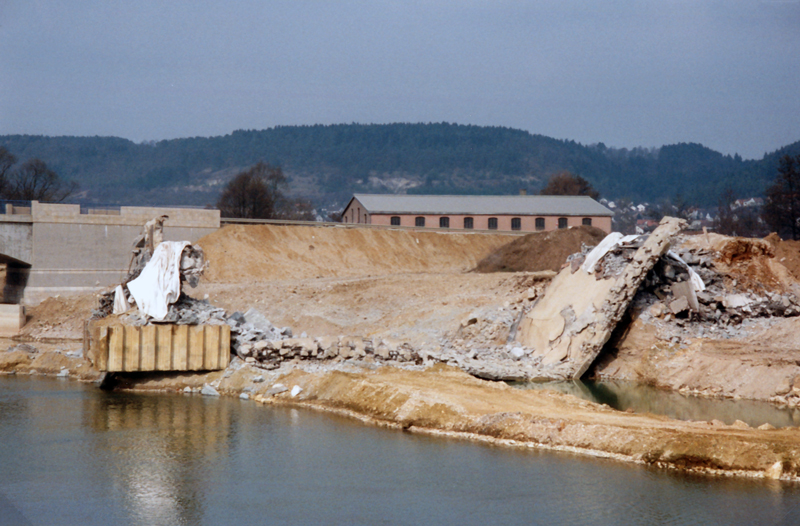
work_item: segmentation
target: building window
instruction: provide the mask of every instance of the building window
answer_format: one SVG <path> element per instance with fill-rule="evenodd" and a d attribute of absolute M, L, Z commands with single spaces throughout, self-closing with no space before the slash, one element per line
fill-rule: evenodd
<path fill-rule="evenodd" d="M 521 230 L 521 218 L 516 217 L 511 219 L 511 229 L 517 231 Z"/>
<path fill-rule="evenodd" d="M 449 217 L 440 217 L 439 220 L 439 227 L 442 228 L 449 228 L 450 224 L 449 221 Z"/>
<path fill-rule="evenodd" d="M 498 219 L 495 217 L 490 217 L 488 220 L 488 229 L 496 230 L 498 227 Z"/>
<path fill-rule="evenodd" d="M 558 218 L 558 228 L 561 229 L 567 228 L 567 221 L 568 221 L 566 217 L 562 217 Z"/>
<path fill-rule="evenodd" d="M 423 217 L 416 217 L 415 220 L 415 226 L 418 227 L 424 227 L 425 225 L 425 218 Z"/>
<path fill-rule="evenodd" d="M 366 225 L 367 221 L 367 215 L 365 212 L 364 217 L 364 222 Z"/>
<path fill-rule="evenodd" d="M 592 226 L 592 218 L 583 218 L 582 221 L 582 225 L 588 226 Z"/>
<path fill-rule="evenodd" d="M 390 224 L 393 226 L 400 226 L 401 224 L 401 220 L 400 216 L 392 216 L 390 220 Z"/>
<path fill-rule="evenodd" d="M 535 219 L 535 228 L 538 232 L 545 229 L 545 218 L 540 217 Z"/>
<path fill-rule="evenodd" d="M 465 217 L 464 220 L 464 224 L 463 222 L 464 229 L 473 229 L 474 227 L 474 222 L 472 217 Z"/>
<path fill-rule="evenodd" d="M 356 221 L 359 222 L 360 222 L 360 217 L 361 213 L 360 211 L 360 207 L 357 208 L 358 213 L 357 211 Z"/>

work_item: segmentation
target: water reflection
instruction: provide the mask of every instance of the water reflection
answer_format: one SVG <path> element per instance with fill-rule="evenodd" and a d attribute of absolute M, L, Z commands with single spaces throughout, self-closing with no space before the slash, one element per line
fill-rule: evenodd
<path fill-rule="evenodd" d="M 46 379 L 0 378 L 0 526 L 15 516 L 34 524 L 148 524 L 426 524 L 430 523 L 637 524 L 788 524 L 799 510 L 800 492 L 795 485 L 687 476 L 609 461 L 548 452 L 498 448 L 368 427 L 352 421 L 295 409 L 261 407 L 251 402 L 195 396 L 103 393 L 92 387 Z"/>
<path fill-rule="evenodd" d="M 525 382 L 511 383 L 512 386 L 525 389 L 549 389 L 568 394 L 598 403 L 606 404 L 615 409 L 622 411 L 630 409 L 638 413 L 650 413 L 663 415 L 682 420 L 710 421 L 716 418 L 730 425 L 738 419 L 754 427 L 767 423 L 777 427 L 796 426 L 800 425 L 800 412 L 797 408 L 781 407 L 765 402 L 742 400 L 718 399 L 684 395 L 678 392 L 656 388 L 632 382 L 610 381 L 557 381 L 555 382 Z"/>
<path fill-rule="evenodd" d="M 107 461 L 103 464 L 115 482 L 115 488 L 139 524 L 199 524 L 203 515 L 203 502 L 209 475 L 217 464 L 226 462 L 231 445 L 236 439 L 235 406 L 200 396 L 170 396 L 142 394 L 113 393 L 105 396 L 85 398 L 83 406 L 84 422 L 95 431 L 93 447 L 98 451 L 107 452 Z"/>

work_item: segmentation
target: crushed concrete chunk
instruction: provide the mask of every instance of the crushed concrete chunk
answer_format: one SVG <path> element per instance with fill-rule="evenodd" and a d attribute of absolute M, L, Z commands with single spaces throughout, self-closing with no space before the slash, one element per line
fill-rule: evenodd
<path fill-rule="evenodd" d="M 678 314 L 687 311 L 689 308 L 689 301 L 684 295 L 672 301 L 669 305 L 670 309 L 673 314 Z"/>
<path fill-rule="evenodd" d="M 201 390 L 201 394 L 207 396 L 220 396 L 220 394 L 212 385 L 208 384 L 204 384 Z"/>

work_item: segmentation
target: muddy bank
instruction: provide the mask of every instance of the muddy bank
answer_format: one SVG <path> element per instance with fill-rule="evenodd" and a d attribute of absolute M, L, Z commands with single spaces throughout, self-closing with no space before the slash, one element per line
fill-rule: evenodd
<path fill-rule="evenodd" d="M 599 359 L 589 376 L 600 379 L 628 380 L 697 395 L 766 401 L 796 407 L 800 405 L 800 354 L 798 350 L 798 334 L 800 330 L 800 318 L 782 318 L 767 321 L 761 320 L 738 327 L 736 335 L 732 336 L 720 327 L 718 337 L 692 337 L 684 334 L 679 338 L 674 337 L 668 325 L 656 319 L 638 316 L 617 334 L 607 353 Z"/>
<path fill-rule="evenodd" d="M 36 347 L 26 344 L 17 344 L 12 342 L 7 351 L 0 351 L 0 374 L 24 374 L 54 376 L 84 381 L 99 381 L 104 374 L 94 369 L 90 361 L 83 357 L 82 349 L 71 350 L 67 347 L 51 344 L 37 343 Z M 0 340 L 0 345 L 8 342 L 5 340 Z"/>

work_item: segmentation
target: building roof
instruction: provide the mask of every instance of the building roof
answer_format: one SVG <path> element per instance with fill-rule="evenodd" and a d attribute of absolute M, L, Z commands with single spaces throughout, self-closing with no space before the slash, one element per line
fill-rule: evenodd
<path fill-rule="evenodd" d="M 521 215 L 574 216 L 613 216 L 612 211 L 588 196 L 530 196 L 524 195 L 502 196 L 452 195 L 406 195 L 384 194 L 355 194 L 353 198 L 358 200 L 370 214 L 409 214 L 432 215 Z"/>

